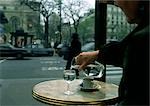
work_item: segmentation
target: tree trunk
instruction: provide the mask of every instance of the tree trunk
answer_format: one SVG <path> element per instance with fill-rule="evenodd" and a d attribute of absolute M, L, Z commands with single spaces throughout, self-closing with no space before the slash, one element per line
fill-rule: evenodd
<path fill-rule="evenodd" d="M 44 45 L 47 49 L 48 47 L 48 39 L 49 31 L 48 33 L 49 26 L 49 22 L 48 18 L 50 17 L 46 17 L 45 24 L 45 35 L 44 39 L 45 41 Z"/>
<path fill-rule="evenodd" d="M 75 27 L 75 33 L 78 33 L 78 29 L 79 28 Z"/>
<path fill-rule="evenodd" d="M 75 33 L 78 33 L 78 25 L 74 24 L 74 27 Z"/>

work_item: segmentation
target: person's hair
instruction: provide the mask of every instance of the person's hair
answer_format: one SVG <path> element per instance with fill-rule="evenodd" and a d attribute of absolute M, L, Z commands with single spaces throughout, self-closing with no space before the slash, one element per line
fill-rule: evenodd
<path fill-rule="evenodd" d="M 79 37 L 78 33 L 73 33 L 72 35 L 72 39 L 78 39 L 78 35 Z"/>

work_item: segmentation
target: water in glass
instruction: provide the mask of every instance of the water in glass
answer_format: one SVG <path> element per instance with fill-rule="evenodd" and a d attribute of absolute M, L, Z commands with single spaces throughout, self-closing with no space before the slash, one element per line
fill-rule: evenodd
<path fill-rule="evenodd" d="M 70 86 L 71 80 L 72 82 L 75 78 L 75 70 L 70 70 L 72 69 L 68 70 L 64 70 L 64 79 L 67 83 L 67 91 L 65 92 L 64 93 L 68 95 L 73 94 L 72 90 L 71 92 L 70 90 Z"/>

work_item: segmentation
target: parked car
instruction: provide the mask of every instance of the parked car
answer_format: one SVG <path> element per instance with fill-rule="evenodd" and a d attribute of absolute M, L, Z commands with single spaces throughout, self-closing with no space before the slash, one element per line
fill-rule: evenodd
<path fill-rule="evenodd" d="M 21 48 L 17 48 L 12 45 L 8 43 L 4 43 L 0 44 L 0 57 L 13 57 L 20 58 L 20 59 L 30 55 L 31 51 L 29 50 L 28 50 Z"/>
<path fill-rule="evenodd" d="M 81 47 L 81 51 L 84 52 L 90 51 L 94 51 L 95 45 L 95 43 L 94 42 L 90 42 L 85 44 Z"/>
<path fill-rule="evenodd" d="M 65 60 L 69 54 L 69 46 L 65 44 L 59 44 L 57 47 L 57 53 L 60 57 L 64 57 Z"/>
<path fill-rule="evenodd" d="M 69 54 L 69 46 L 64 44 L 59 44 L 57 47 L 57 53 L 60 57 L 64 57 L 65 60 Z M 90 42 L 88 43 L 87 43 L 81 47 L 81 51 L 84 52 L 90 51 L 94 51 L 95 43 L 94 42 Z"/>
<path fill-rule="evenodd" d="M 28 44 L 30 45 L 25 45 L 27 46 L 23 47 L 31 51 L 32 56 L 53 56 L 54 54 L 54 49 L 52 48 L 43 48 L 45 47 L 41 44 Z"/>

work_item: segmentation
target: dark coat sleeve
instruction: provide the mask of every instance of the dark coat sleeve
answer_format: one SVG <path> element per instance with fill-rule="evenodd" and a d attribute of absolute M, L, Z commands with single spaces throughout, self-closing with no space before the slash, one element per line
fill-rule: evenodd
<path fill-rule="evenodd" d="M 111 42 L 111 43 L 104 45 L 100 50 L 100 52 L 98 56 L 98 61 L 99 61 L 105 64 L 109 64 L 117 66 L 121 66 L 120 67 L 122 66 L 123 56 L 124 52 L 123 54 L 123 50 L 122 43 L 120 42 Z"/>
<path fill-rule="evenodd" d="M 74 56 L 78 55 L 81 51 L 81 43 L 77 38 L 75 41 L 74 39 L 71 43 L 70 51 L 72 56 L 74 57 Z"/>
<path fill-rule="evenodd" d="M 119 99 L 120 101 L 125 100 L 126 103 L 127 101 L 127 104 L 148 104 L 149 100 L 148 96 L 149 88 L 149 44 L 149 27 L 144 28 L 138 27 L 136 29 L 122 41 L 120 42 L 114 42 L 104 45 L 100 50 L 98 58 L 98 61 L 102 62 L 106 64 L 109 64 L 123 67 L 123 72 L 121 80 L 119 87 Z M 138 86 L 141 84 L 142 82 L 142 86 Z M 137 91 L 141 91 L 143 92 L 138 92 L 137 94 Z"/>
<path fill-rule="evenodd" d="M 121 82 L 119 86 L 119 97 L 124 99 L 126 96 L 126 100 L 127 98 L 128 102 L 130 102 L 134 104 L 141 104 L 145 105 L 148 104 L 149 100 L 148 98 L 149 86 L 149 30 L 148 32 L 149 28 L 147 27 L 135 33 L 134 34 L 130 39 L 130 40 L 127 45 L 126 48 L 125 52 L 123 66 L 124 64 L 123 76 L 121 80 Z M 140 90 L 143 92 L 136 92 Z M 138 86 L 140 85 L 141 82 L 142 84 L 142 86 Z"/>

